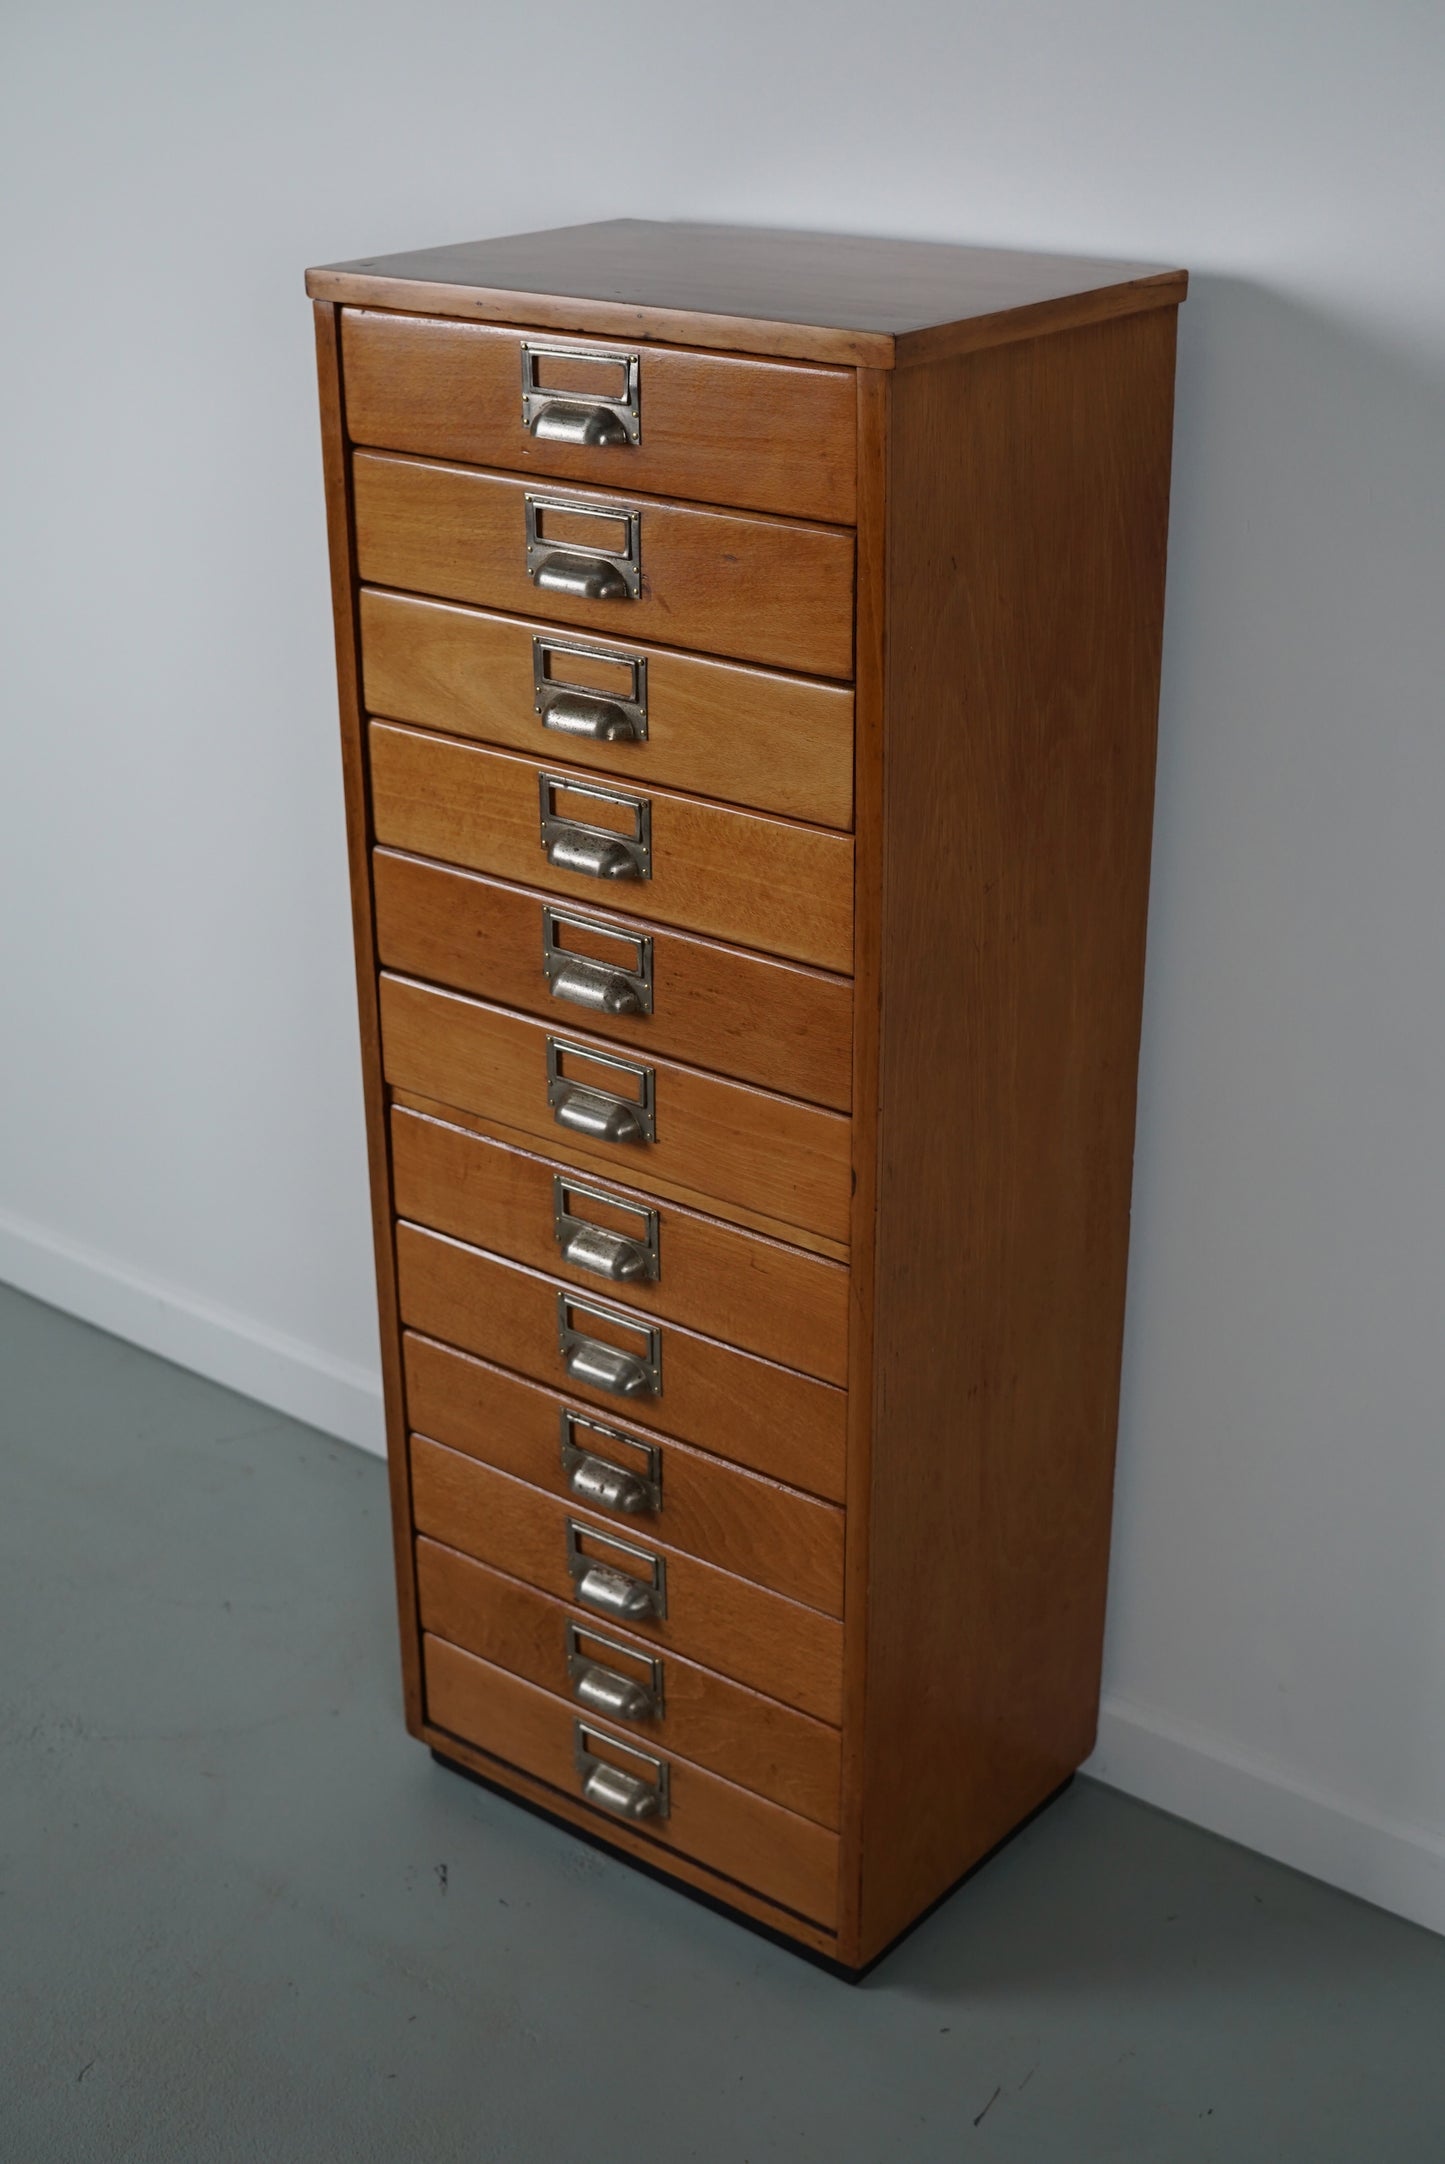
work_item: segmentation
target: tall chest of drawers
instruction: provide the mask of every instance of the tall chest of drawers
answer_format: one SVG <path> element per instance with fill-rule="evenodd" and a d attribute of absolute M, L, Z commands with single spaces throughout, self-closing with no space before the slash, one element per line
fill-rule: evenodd
<path fill-rule="evenodd" d="M 1091 1748 L 1097 1709 L 1120 1364 L 1164 580 L 1178 271 L 981 250 L 624 221 L 313 270 L 407 1723 L 439 1755 L 853 1972 L 866 1964 L 1067 1780 Z"/>

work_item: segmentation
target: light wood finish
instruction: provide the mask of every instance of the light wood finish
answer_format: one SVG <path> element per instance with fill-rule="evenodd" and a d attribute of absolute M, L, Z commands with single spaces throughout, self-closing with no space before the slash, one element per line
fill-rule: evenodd
<path fill-rule="evenodd" d="M 550 767 L 554 756 L 628 789 L 674 789 L 828 827 L 848 829 L 853 819 L 852 691 L 846 685 L 777 673 L 611 636 L 601 644 L 618 656 L 646 661 L 648 733 L 645 739 L 595 744 L 547 730 L 535 710 L 534 639 L 573 637 L 548 624 L 365 587 L 359 595 L 365 698 L 373 714 L 519 751 Z M 571 656 L 547 664 L 598 695 L 630 694 L 631 669 Z M 781 907 L 789 917 L 803 905 L 807 891 L 832 882 L 819 853 Z M 704 840 L 698 848 L 710 867 L 708 880 L 695 882 L 700 897 L 728 864 L 727 851 L 708 850 Z M 465 821 L 465 806 L 443 793 L 441 806 Z M 686 916 L 677 920 L 724 932 L 722 925 Z M 846 947 L 850 896 L 838 920 Z M 819 837 L 812 846 L 839 851 L 830 837 Z M 678 847 L 679 861 L 693 859 L 693 846 Z"/>
<path fill-rule="evenodd" d="M 885 768 L 885 701 L 888 620 L 886 587 L 892 377 L 882 370 L 859 371 L 856 775 L 858 796 L 869 813 L 857 837 L 858 888 L 854 930 L 854 1188 L 850 1234 L 847 1470 L 846 1474 L 845 1610 L 851 1624 L 845 1640 L 843 1751 L 843 1817 L 838 1919 L 840 1944 L 854 1955 L 860 1943 L 863 1849 L 863 1752 L 868 1698 L 867 1637 L 876 1263 L 876 1214 L 880 1149 L 878 1076 L 882 995 L 883 840 L 881 811 Z"/>
<path fill-rule="evenodd" d="M 614 1544 L 620 1538 L 666 1561 L 666 1618 L 629 1624 L 638 1639 L 672 1650 L 835 1726 L 839 1715 L 842 1628 L 837 1621 L 659 1542 L 648 1533 L 619 1531 L 618 1522 L 558 1499 L 417 1434 L 411 1442 L 416 1530 L 511 1576 L 519 1577 L 567 1603 L 577 1618 L 604 1619 L 575 1601 L 566 1558 L 566 1528 L 569 1518 L 583 1529 L 585 1551 L 594 1559 L 632 1570 Z"/>
<path fill-rule="evenodd" d="M 661 1054 L 837 1110 L 849 1108 L 851 988 L 847 980 L 670 931 L 661 925 L 589 907 L 391 851 L 378 850 L 372 862 L 377 944 L 382 965 L 538 1014 L 558 1029 L 580 1020 L 589 1031 L 644 1059 Z M 615 1017 L 556 997 L 543 966 L 544 914 L 552 906 L 554 943 L 568 954 L 635 974 L 645 958 L 651 987 L 651 1011 Z"/>
<path fill-rule="evenodd" d="M 504 1107 L 515 1130 L 547 1145 L 565 1133 L 569 1159 L 687 1201 L 698 1201 L 724 1217 L 733 1201 L 784 1226 L 795 1220 L 835 1239 L 847 1238 L 850 1184 L 849 1122 L 839 1115 L 660 1060 L 646 1062 L 655 1072 L 657 1140 L 625 1144 L 597 1143 L 558 1127 L 546 1098 L 546 1044 L 549 1033 L 606 1055 L 611 1048 L 580 1030 L 558 1028 L 439 989 L 383 973 L 381 981 L 382 1048 L 386 1078 L 394 1085 L 446 1104 L 488 1112 Z M 617 1078 L 609 1068 L 569 1059 L 566 1070 L 584 1083 L 618 1091 Z"/>
<path fill-rule="evenodd" d="M 835 523 L 852 523 L 854 510 L 855 394 L 851 370 L 780 364 L 657 345 L 619 349 L 639 353 L 640 442 L 576 447 L 533 435 L 523 421 L 521 352 L 524 340 L 541 347 L 537 373 L 544 386 L 577 397 L 622 395 L 623 373 L 616 346 L 575 339 L 549 342 L 592 355 L 583 365 L 544 364 L 548 342 L 533 331 L 350 308 L 341 317 L 350 437 L 359 445 L 573 481 L 586 487 L 616 487 Z"/>
<path fill-rule="evenodd" d="M 570 1505 L 575 1501 L 561 1458 L 562 1413 L 574 1413 L 603 1422 L 610 1436 L 580 1428 L 570 1430 L 575 1440 L 610 1463 L 635 1471 L 645 1466 L 641 1445 L 659 1454 L 660 1509 L 618 1517 L 619 1527 L 644 1539 L 654 1536 L 734 1576 L 746 1577 L 826 1614 L 841 1612 L 843 1513 L 831 1504 L 682 1443 L 658 1430 L 639 1426 L 627 1411 L 593 1409 L 574 1393 L 551 1390 L 449 1346 L 408 1331 L 402 1339 L 408 1400 L 415 1426 L 432 1439 L 552 1494 Z"/>
<path fill-rule="evenodd" d="M 610 1410 L 716 1452 L 720 1456 L 835 1501 L 843 1492 L 845 1398 L 836 1388 L 669 1324 L 659 1325 L 663 1391 L 658 1397 L 624 1399 L 569 1378 L 557 1343 L 559 1293 L 625 1315 L 600 1287 L 583 1292 L 483 1251 L 401 1221 L 396 1230 L 399 1311 L 408 1326 L 561 1389 L 604 1415 Z M 575 1326 L 586 1335 L 629 1351 L 646 1351 L 648 1324 L 610 1325 L 604 1320 L 579 1316 Z M 841 1583 L 834 1584 L 828 1604 L 836 1614 L 841 1608 Z"/>
<path fill-rule="evenodd" d="M 839 1805 L 839 1732 L 673 1653 L 663 1654 L 612 1623 L 582 1622 L 566 1604 L 424 1538 L 417 1543 L 418 1596 L 423 1629 L 575 1705 L 575 1680 L 569 1672 L 569 1652 L 652 1690 L 655 1660 L 661 1663 L 662 1717 L 612 1724 L 642 1747 L 675 1753 L 832 1830 L 837 1829 Z"/>
<path fill-rule="evenodd" d="M 670 1759 L 670 1814 L 646 1821 L 645 1840 L 664 1853 L 675 1846 L 733 1878 L 741 1878 L 778 1903 L 823 1924 L 832 1922 L 836 1900 L 837 1840 L 824 1829 L 685 1761 Z M 429 1635 L 423 1642 L 428 1712 L 435 1725 L 465 1738 L 480 1740 L 502 1758 L 515 1761 L 556 1787 L 578 1793 L 582 1781 L 574 1760 L 574 1710 L 549 1694 Z M 590 1746 L 626 1771 L 634 1771 L 636 1762 L 593 1738 Z M 601 1810 L 595 1814 L 604 1833 L 614 1822 Z"/>
<path fill-rule="evenodd" d="M 1123 1314 L 1168 501 L 1175 318 L 1162 312 L 913 374 L 893 386 L 888 574 L 887 781 L 883 801 L 882 1035 L 859 1953 L 866 1958 L 1060 1784 L 1091 1750 L 1096 1723 Z M 927 728 L 939 681 L 953 682 L 967 729 Z M 925 565 L 947 554 L 957 578 L 923 602 Z M 922 1641 L 948 1648 L 948 1688 L 916 1654 Z M 934 1775 L 920 1791 L 909 1760 L 926 1731 Z M 952 1122 L 987 1146 L 940 1151 L 937 1136 Z"/>
<path fill-rule="evenodd" d="M 565 1261 L 554 1227 L 554 1181 L 579 1179 L 563 1166 L 398 1106 L 391 1114 L 393 1180 L 397 1211 L 415 1222 L 491 1250 L 626 1307 L 703 1330 L 768 1359 L 839 1385 L 847 1380 L 847 1271 L 837 1264 L 588 1175 L 582 1183 L 630 1208 L 612 1209 L 595 1195 L 569 1190 L 569 1211 L 586 1222 L 625 1233 L 639 1229 L 638 1208 L 656 1209 L 661 1270 L 656 1281 L 613 1282 Z"/>
<path fill-rule="evenodd" d="M 359 650 L 346 440 L 336 310 L 317 302 L 314 314 L 352 915 L 378 1307 L 394 1561 L 400 1633 L 404 1709 L 409 1729 L 420 1734 L 423 1706 L 410 1518 L 410 1483 L 398 1324 L 384 1088 L 382 1083 L 376 949 L 368 864 L 371 841 L 371 817 L 359 683 Z"/>
<path fill-rule="evenodd" d="M 382 971 L 378 1017 L 394 1127 L 406 1303 L 434 1335 L 409 1338 L 405 1370 L 416 1506 L 397 1533 L 454 1549 L 441 1623 L 485 1662 L 463 1738 L 425 1713 L 419 1732 L 460 1762 L 858 1972 L 1058 1788 L 1091 1749 L 1097 1710 L 1119 1381 L 1161 633 L 1178 272 L 966 249 L 618 222 L 319 273 L 325 295 L 459 326 L 378 326 L 376 349 L 489 357 L 402 365 L 373 394 L 461 468 L 358 450 L 361 565 L 348 558 L 344 398 L 333 381 L 328 441 L 344 683 L 361 621 L 371 726 L 351 844 L 368 941 L 374 844 L 384 933 L 408 972 Z M 488 371 L 534 326 L 635 343 L 656 381 L 679 352 L 745 383 L 750 353 L 853 370 L 852 524 L 819 520 L 807 485 L 785 499 L 768 450 L 742 476 L 636 492 L 654 601 L 662 514 L 769 549 L 807 536 L 762 613 L 691 559 L 669 615 L 580 633 L 611 650 L 584 688 L 618 695 L 622 653 L 647 655 L 651 733 L 645 743 L 546 743 L 534 712 L 533 639 L 569 618 L 529 588 L 496 583 L 497 504 L 519 502 L 517 420 L 442 413 L 456 369 Z M 529 1690 L 570 1717 L 548 1618 L 576 1611 L 564 1544 L 570 1509 L 585 1545 L 615 1530 L 666 1569 L 669 1615 L 628 1637 L 771 1713 L 697 1730 L 675 1762 L 834 1838 L 825 1904 L 780 1889 L 767 1856 L 665 1852 L 639 1827 L 600 1826 L 557 1761 L 516 1755 Z M 612 1036 L 558 1025 L 515 957 L 550 896 L 654 940 L 661 961 L 697 957 L 691 999 Z M 623 896 L 538 867 L 540 772 L 651 800 L 655 876 Z M 657 1142 L 617 1148 L 558 1129 L 545 1099 L 547 1026 L 570 1044 L 568 1079 L 606 1089 L 605 1049 L 655 1045 Z M 664 1350 L 662 1397 L 626 1412 L 562 1385 L 554 1309 L 560 1287 L 598 1303 L 609 1343 L 651 1320 Z M 594 1221 L 625 1233 L 628 1202 L 661 1214 L 662 1277 L 613 1291 L 560 1260 L 551 1214 L 558 1172 L 597 1183 Z M 562 1424 L 597 1418 L 620 1467 L 659 1452 L 664 1492 L 629 1521 L 569 1501 Z M 373 1117 L 379 1228 L 393 1199 Z M 772 1736 L 813 1737 L 811 1759 L 773 1754 Z M 700 415 L 683 456 L 721 455 Z M 413 1678 L 420 1625 L 402 1601 Z"/>
<path fill-rule="evenodd" d="M 398 849 L 544 889 L 562 899 L 664 923 L 841 973 L 851 970 L 854 843 L 844 835 L 635 785 L 631 776 L 618 774 L 615 786 L 651 806 L 651 876 L 645 880 L 606 882 L 550 866 L 541 845 L 539 783 L 544 772 L 565 785 L 556 802 L 563 815 L 626 831 L 628 815 L 566 792 L 565 783 L 603 780 L 571 765 L 572 757 L 534 760 L 490 751 L 378 722 L 370 729 L 371 773 L 378 838 Z"/>
<path fill-rule="evenodd" d="M 526 565 L 524 501 L 530 484 L 509 475 L 364 451 L 352 457 L 357 566 L 363 580 L 516 613 L 538 611 L 604 639 L 665 639 L 703 651 L 827 677 L 849 678 L 852 667 L 853 539 L 846 529 L 706 509 L 612 489 L 581 492 L 551 482 L 533 491 L 577 508 L 574 515 L 554 514 L 545 532 L 556 548 L 617 547 L 617 537 L 598 538 L 581 516 L 592 509 L 640 516 L 642 591 L 636 599 L 590 600 L 535 588 Z"/>
<path fill-rule="evenodd" d="M 342 262 L 308 271 L 307 290 L 318 299 L 595 333 L 616 338 L 651 337 L 691 345 L 884 369 L 1070 328 L 1103 318 L 1179 304 L 1187 289 L 1183 272 L 1158 266 L 894 239 L 625 219 Z"/>
<path fill-rule="evenodd" d="M 833 1927 L 822 1927 L 768 1900 L 743 1883 L 723 1875 L 674 1850 L 660 1851 L 655 1841 L 619 1821 L 602 1829 L 594 1807 L 424 1719 L 418 1735 L 445 1768 L 478 1778 L 497 1793 L 514 1799 L 560 1826 L 572 1828 L 592 1844 L 599 1844 L 651 1874 L 659 1875 L 779 1937 L 819 1954 L 826 1963 L 835 1962 L 838 1939 Z"/>

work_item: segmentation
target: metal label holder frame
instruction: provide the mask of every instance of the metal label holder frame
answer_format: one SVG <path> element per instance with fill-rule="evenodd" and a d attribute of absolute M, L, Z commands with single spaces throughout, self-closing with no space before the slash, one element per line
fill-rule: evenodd
<path fill-rule="evenodd" d="M 522 418 L 524 426 L 532 433 L 548 408 L 560 407 L 581 417 L 593 413 L 608 413 L 619 425 L 629 445 L 641 444 L 641 417 L 640 350 L 544 344 L 531 341 L 520 342 Z M 623 389 L 621 397 L 580 390 L 545 389 L 537 380 L 538 364 L 548 360 L 619 366 L 623 368 Z"/>

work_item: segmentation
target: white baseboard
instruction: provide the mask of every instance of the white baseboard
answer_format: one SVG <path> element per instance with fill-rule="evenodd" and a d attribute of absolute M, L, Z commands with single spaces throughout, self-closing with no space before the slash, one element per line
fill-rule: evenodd
<path fill-rule="evenodd" d="M 1116 1788 L 1435 1931 L 1445 1933 L 1445 1836 L 1322 1792 L 1276 1763 L 1239 1751 L 1223 1740 L 1111 1694 L 1101 1708 L 1098 1745 L 1083 1771 Z M 0 1213 L 0 1278 L 37 1298 L 254 1399 L 375 1453 L 385 1449 L 379 1376 L 371 1370 L 340 1362 L 245 1315 L 204 1301 L 16 1217 Z"/>
<path fill-rule="evenodd" d="M 1445 1834 L 1402 1822 L 1301 1780 L 1280 1764 L 1239 1750 L 1224 1740 L 1107 1693 L 1101 1708 L 1097 1747 L 1083 1771 L 1100 1781 L 1434 1931 L 1445 1934 Z"/>
<path fill-rule="evenodd" d="M 299 1420 L 373 1452 L 385 1452 L 380 1374 L 333 1358 L 246 1315 L 200 1299 L 178 1287 L 146 1277 L 119 1260 L 74 1243 L 28 1221 L 0 1211 L 0 1281 Z"/>

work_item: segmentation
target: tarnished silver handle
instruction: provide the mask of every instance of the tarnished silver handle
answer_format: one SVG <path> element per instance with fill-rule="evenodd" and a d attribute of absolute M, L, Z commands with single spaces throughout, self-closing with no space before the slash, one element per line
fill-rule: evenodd
<path fill-rule="evenodd" d="M 576 1596 L 578 1601 L 600 1613 L 622 1620 L 641 1621 L 656 1615 L 660 1606 L 657 1588 L 625 1572 L 600 1564 L 591 1564 L 576 1583 Z"/>
<path fill-rule="evenodd" d="M 642 1683 L 602 1666 L 594 1665 L 581 1670 L 575 1677 L 573 1687 L 575 1698 L 591 1711 L 621 1720 L 641 1721 L 655 1717 L 657 1707 L 653 1696 Z"/>
<path fill-rule="evenodd" d="M 613 1282 L 634 1283 L 649 1278 L 653 1275 L 649 1252 L 645 1247 L 614 1230 L 581 1222 L 561 1242 L 561 1255 L 566 1262 Z"/>
<path fill-rule="evenodd" d="M 555 868 L 601 879 L 632 879 L 640 876 L 640 868 L 634 853 L 623 839 L 612 839 L 576 828 L 565 828 L 548 839 L 545 848 L 546 860 Z"/>
<path fill-rule="evenodd" d="M 644 1127 L 638 1108 L 623 1099 L 576 1085 L 561 1085 L 553 1110 L 554 1121 L 563 1127 L 596 1139 L 622 1143 L 642 1139 Z"/>
<path fill-rule="evenodd" d="M 657 1789 L 651 1783 L 602 1762 L 596 1762 L 582 1784 L 585 1799 L 621 1818 L 636 1821 L 645 1820 L 658 1814 L 660 1801 Z"/>
<path fill-rule="evenodd" d="M 592 600 L 616 600 L 630 597 L 627 581 L 615 565 L 605 560 L 567 552 L 559 552 L 542 559 L 532 571 L 533 582 L 538 588 L 571 597 Z"/>
<path fill-rule="evenodd" d="M 586 406 L 559 401 L 544 405 L 533 414 L 529 424 L 531 433 L 539 439 L 586 447 L 599 447 L 628 444 L 628 432 L 619 416 L 607 406 Z"/>
<path fill-rule="evenodd" d="M 652 1375 L 646 1362 L 633 1355 L 592 1338 L 576 1338 L 563 1355 L 563 1365 L 576 1382 L 626 1398 L 651 1397 L 654 1393 Z"/>
<path fill-rule="evenodd" d="M 626 973 L 585 958 L 576 958 L 564 964 L 550 979 L 551 996 L 602 1014 L 615 1015 L 637 1014 L 644 1011 L 644 1001 Z"/>
<path fill-rule="evenodd" d="M 647 1514 L 654 1506 L 653 1486 L 640 1476 L 590 1455 L 581 1458 L 571 1466 L 568 1478 L 571 1493 L 588 1505 L 625 1515 Z"/>
<path fill-rule="evenodd" d="M 596 742 L 636 741 L 646 732 L 620 705 L 607 700 L 573 693 L 563 693 L 551 700 L 542 711 L 542 726 L 563 734 Z"/>

